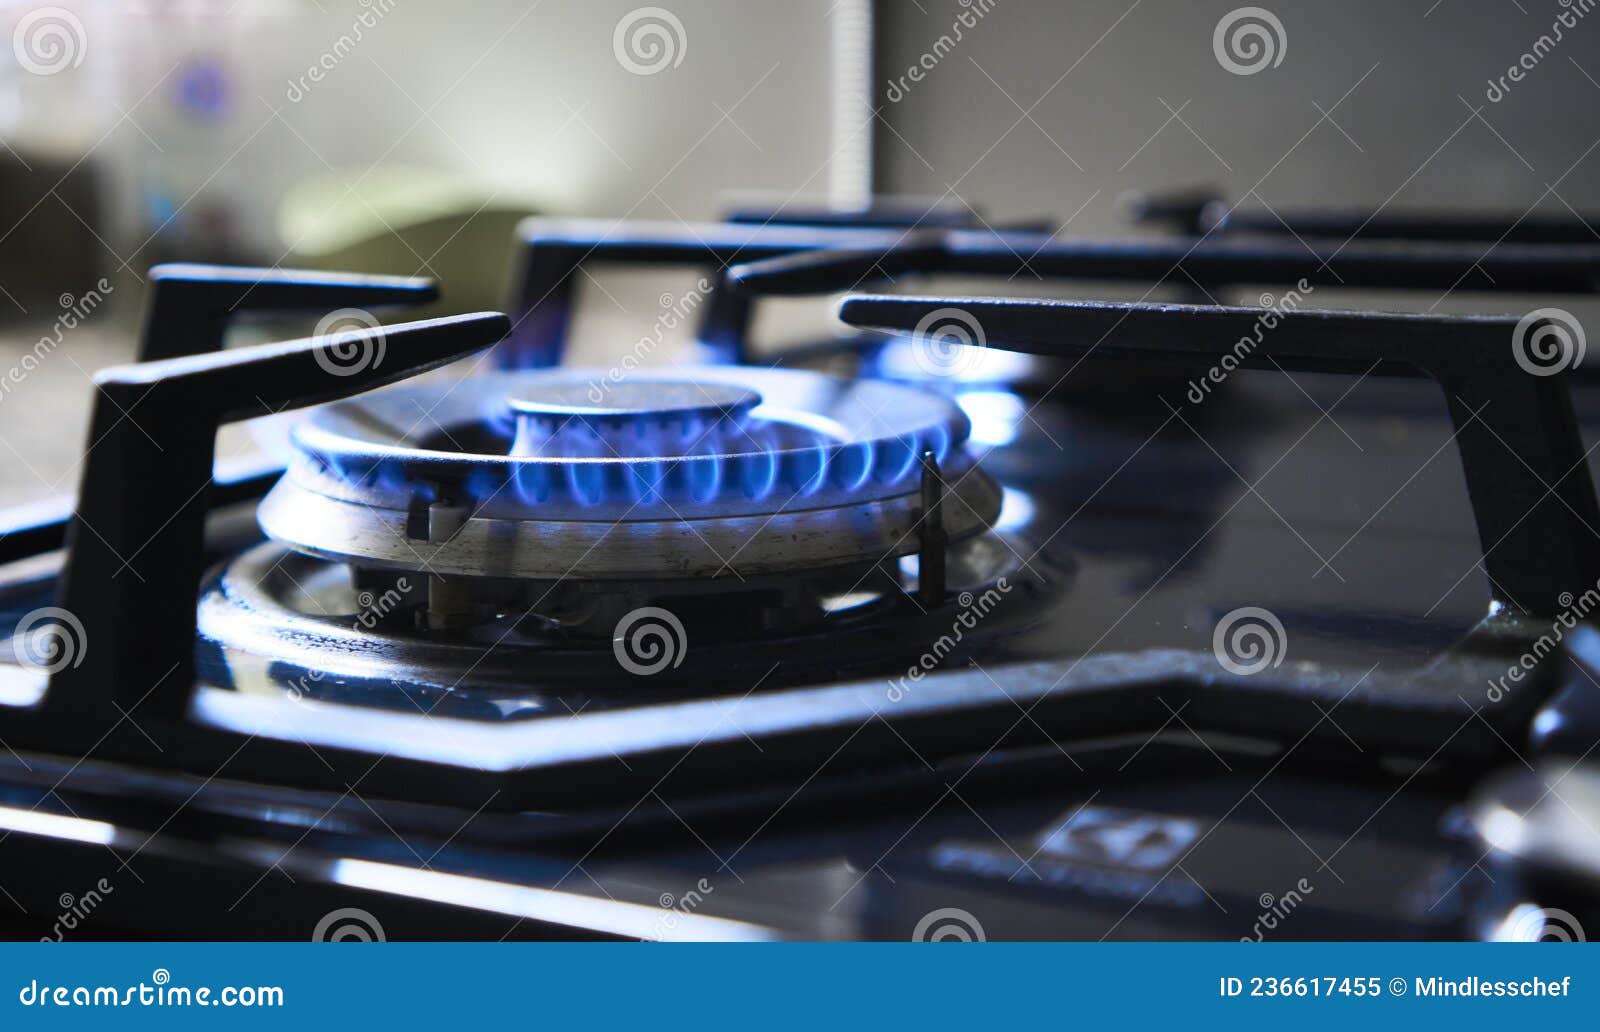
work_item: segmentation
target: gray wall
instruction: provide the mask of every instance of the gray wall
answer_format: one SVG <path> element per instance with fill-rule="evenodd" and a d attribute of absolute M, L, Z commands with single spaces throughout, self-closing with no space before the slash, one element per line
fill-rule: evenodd
<path fill-rule="evenodd" d="M 1347 205 L 1401 209 L 1453 205 L 1502 210 L 1600 208 L 1600 84 L 1600 16 L 1591 12 L 1498 104 L 1486 101 L 1487 79 L 1503 75 L 1565 9 L 1552 0 L 1510 2 L 1265 0 L 1287 38 L 1280 64 L 1247 76 L 1228 73 L 1213 54 L 1213 29 L 1238 4 L 1227 0 L 995 0 L 992 9 L 887 114 L 899 134 L 881 134 L 880 173 L 898 188 L 937 195 L 950 191 L 1003 217 L 1049 212 L 1065 218 L 1084 206 L 1072 229 L 1093 234 L 1121 229 L 1113 201 L 1122 190 L 1196 182 L 1217 183 L 1237 197 L 1253 189 L 1270 206 Z M 889 0 L 880 79 L 904 73 L 967 9 L 953 0 Z"/>

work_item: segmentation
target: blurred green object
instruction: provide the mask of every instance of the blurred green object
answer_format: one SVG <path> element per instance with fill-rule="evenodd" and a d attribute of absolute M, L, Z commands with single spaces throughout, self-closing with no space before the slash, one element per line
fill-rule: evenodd
<path fill-rule="evenodd" d="M 307 180 L 288 191 L 280 205 L 277 223 L 289 255 L 282 263 L 286 266 L 359 272 L 435 276 L 442 285 L 441 301 L 425 310 L 428 315 L 494 310 L 502 307 L 514 252 L 514 230 L 519 220 L 540 210 L 531 197 L 473 182 L 469 177 L 396 165 L 366 174 L 326 175 Z"/>
<path fill-rule="evenodd" d="M 100 162 L 24 150 L 25 157 L 8 147 L 0 153 L 0 231 L 6 238 L 0 252 L 0 325 L 50 322 L 62 307 L 70 306 L 71 295 L 90 289 L 101 275 L 116 275 L 104 239 L 112 234 L 103 210 L 104 170 Z"/>

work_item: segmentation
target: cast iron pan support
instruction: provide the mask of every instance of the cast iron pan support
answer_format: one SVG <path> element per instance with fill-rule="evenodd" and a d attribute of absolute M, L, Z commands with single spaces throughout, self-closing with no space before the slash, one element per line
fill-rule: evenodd
<path fill-rule="evenodd" d="M 749 359 L 745 349 L 752 312 L 752 297 L 728 288 L 725 271 L 731 265 L 819 247 L 891 246 L 917 225 L 959 226 L 975 224 L 976 218 L 969 207 L 883 204 L 852 212 L 829 212 L 812 208 L 746 208 L 731 212 L 724 223 L 697 224 L 532 218 L 519 225 L 519 260 L 508 305 L 514 321 L 511 338 L 496 354 L 501 368 L 533 368 L 559 364 L 571 325 L 578 274 L 585 265 L 606 263 L 705 268 L 711 289 L 699 308 L 698 339 L 708 361 L 741 362 Z M 1026 229 L 1045 234 L 1050 228 L 1029 223 Z"/>
<path fill-rule="evenodd" d="M 558 365 L 572 324 L 577 280 L 583 267 L 600 263 L 709 268 L 710 296 L 701 299 L 699 337 L 711 361 L 747 361 L 745 345 L 755 294 L 822 294 L 858 289 L 863 283 L 916 273 L 938 273 L 1174 282 L 1292 284 L 1304 277 L 1313 284 L 1407 289 L 1588 294 L 1600 284 L 1600 247 L 1499 246 L 1486 253 L 1481 245 L 1303 242 L 1295 240 L 1113 241 L 1062 239 L 1036 229 L 960 229 L 927 222 L 920 227 L 847 227 L 819 224 L 690 224 L 540 219 L 525 220 L 519 228 L 520 258 L 507 305 L 514 321 L 511 337 L 495 356 L 502 369 Z M 615 350 L 624 353 L 636 342 L 622 341 Z"/>
<path fill-rule="evenodd" d="M 845 229 L 872 229 L 895 230 L 905 236 L 935 227 L 978 229 L 989 225 L 976 210 L 963 203 L 876 198 L 868 207 L 843 210 L 802 205 L 746 206 L 725 211 L 724 222 L 744 225 L 809 227 L 818 231 Z M 715 270 L 711 296 L 702 311 L 697 337 L 709 360 L 746 364 L 752 359 L 747 347 L 755 297 L 731 285 L 726 267 Z M 1030 219 L 992 228 L 996 231 L 1051 234 L 1056 227 L 1046 219 Z"/>
<path fill-rule="evenodd" d="M 221 351 L 228 323 L 235 317 L 272 312 L 386 308 L 430 303 L 439 297 L 437 282 L 427 278 L 361 275 L 316 271 L 190 264 L 165 264 L 152 267 L 147 274 L 145 313 L 136 351 L 140 362 Z M 66 497 L 30 508 L 22 519 L 8 520 L 0 528 L 0 564 L 62 547 L 73 510 L 73 499 Z M 209 508 L 260 497 L 283 471 L 277 460 L 267 459 L 247 466 L 220 471 L 206 493 Z"/>
<path fill-rule="evenodd" d="M 139 342 L 138 361 L 150 361 L 220 350 L 228 324 L 236 316 L 277 312 L 329 312 L 346 308 L 366 310 L 431 303 L 439 297 L 437 282 L 429 278 L 371 275 L 304 270 L 188 264 L 162 264 L 149 269 L 147 304 Z"/>
<path fill-rule="evenodd" d="M 1303 279 L 1308 285 L 1389 289 L 1592 294 L 1600 284 L 1600 246 L 1500 245 L 1486 251 L 1482 244 L 1259 239 L 1086 240 L 962 230 L 920 230 L 882 245 L 816 247 L 758 261 L 748 260 L 727 271 L 731 281 L 749 292 L 778 295 L 811 295 L 862 289 L 867 284 L 929 274 L 1168 282 L 1186 287 L 1234 284 L 1294 284 Z"/>
<path fill-rule="evenodd" d="M 1516 318 L 1296 311 L 1282 313 L 1241 364 L 1303 370 L 1431 376 L 1445 392 L 1494 598 L 1524 612 L 1554 617 L 1600 580 L 1600 514 L 1564 376 L 1536 375 L 1521 368 L 1515 357 Z M 1156 353 L 1222 358 L 1242 339 L 1255 339 L 1262 310 L 1231 307 L 856 295 L 841 302 L 843 321 L 864 328 L 909 334 L 924 317 L 942 308 L 960 308 L 980 323 L 989 346 L 1035 354 L 1139 359 Z"/>
<path fill-rule="evenodd" d="M 196 600 L 204 562 L 205 493 L 212 478 L 215 435 L 220 425 L 354 395 L 444 364 L 488 346 L 504 336 L 509 323 L 503 314 L 481 313 L 111 368 L 99 372 L 88 447 L 62 580 L 60 605 L 83 624 L 82 663 L 55 673 L 43 704 L 50 715 L 68 717 L 86 728 L 137 708 L 144 715 L 179 716 L 192 696 Z"/>
<path fill-rule="evenodd" d="M 570 328 L 578 276 L 583 266 L 601 263 L 705 268 L 712 290 L 701 300 L 699 338 L 714 361 L 738 361 L 744 357 L 743 344 L 751 314 L 749 297 L 724 288 L 723 271 L 734 263 L 760 260 L 818 246 L 886 246 L 904 235 L 904 229 L 844 228 L 817 225 L 712 223 L 706 224 L 529 219 L 519 227 L 520 257 L 508 305 L 514 324 L 509 341 L 497 350 L 496 361 L 503 368 L 547 367 L 559 364 Z M 618 342 L 620 353 L 633 347 L 634 341 Z"/>
<path fill-rule="evenodd" d="M 1406 213 L 1355 209 L 1284 209 L 1248 208 L 1228 202 L 1221 190 L 1184 188 L 1126 195 L 1122 205 L 1134 222 L 1167 226 L 1179 232 L 1197 235 L 1221 233 L 1330 238 L 1341 240 L 1477 241 L 1492 248 L 1505 243 L 1592 244 L 1600 240 L 1600 217 L 1593 213 L 1550 215 L 1511 212 L 1485 214 L 1449 209 Z"/>

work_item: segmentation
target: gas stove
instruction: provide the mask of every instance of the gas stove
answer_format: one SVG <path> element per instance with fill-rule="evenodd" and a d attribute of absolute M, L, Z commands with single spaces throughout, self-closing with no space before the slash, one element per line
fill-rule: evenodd
<path fill-rule="evenodd" d="M 890 206 L 857 213 L 743 211 L 704 226 L 534 219 L 523 226 L 510 312 L 362 326 L 284 343 L 220 350 L 225 324 L 241 312 L 366 310 L 431 301 L 430 280 L 199 266 L 155 268 L 139 363 L 101 371 L 77 498 L 4 518 L 2 602 L 12 657 L 0 670 L 0 876 L 19 934 L 60 937 L 60 898 L 95 893 L 77 935 L 227 938 L 1550 938 L 1595 919 L 1600 671 L 1600 524 L 1584 437 L 1600 422 L 1600 387 L 1586 380 L 1581 326 L 1554 303 L 1503 318 L 1323 310 L 1318 287 L 1582 295 L 1600 284 L 1600 246 L 1201 235 L 1109 243 L 1062 238 L 1035 224 L 996 229 L 950 209 Z M 693 362 L 632 353 L 607 370 L 563 365 L 581 272 L 602 264 L 675 266 L 705 276 Z M 929 273 L 1041 286 L 1060 280 L 1179 287 L 1193 304 L 858 292 Z M 842 333 L 762 354 L 751 331 L 764 296 L 841 294 Z M 219 426 L 304 407 L 283 456 L 214 469 Z M 1214 303 L 1235 284 L 1270 285 L 1258 308 Z"/>

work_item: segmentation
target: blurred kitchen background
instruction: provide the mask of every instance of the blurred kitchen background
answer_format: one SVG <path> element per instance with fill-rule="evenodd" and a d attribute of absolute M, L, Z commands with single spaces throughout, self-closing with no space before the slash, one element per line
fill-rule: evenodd
<path fill-rule="evenodd" d="M 1240 7 L 1229 0 L 667 0 L 649 8 L 622 0 L 184 0 L 168 3 L 65 1 L 0 4 L 0 27 L 13 45 L 0 62 L 0 503 L 72 489 L 94 368 L 130 357 L 145 270 L 159 261 L 208 261 L 437 275 L 448 311 L 496 307 L 505 295 L 515 221 L 530 213 L 682 220 L 715 219 L 737 192 L 757 192 L 770 202 L 860 204 L 870 190 L 969 204 L 991 222 L 1046 216 L 1082 237 L 1157 232 L 1129 222 L 1122 199 L 1129 191 L 1207 185 L 1252 207 L 1572 213 L 1600 209 L 1600 19 L 1584 0 L 1270 1 L 1272 61 L 1254 75 L 1230 71 L 1214 49 L 1216 27 Z M 612 275 L 582 284 L 593 318 L 579 324 L 580 351 L 600 361 L 630 345 L 656 311 L 657 285 Z M 1494 86 L 1564 14 L 1575 22 L 1505 89 Z M 1384 295 L 1384 306 L 1484 311 L 1465 297 Z M 1016 283 L 1016 292 L 1060 294 L 1072 285 Z M 1496 297 L 1492 310 L 1532 308 Z M 1600 311 L 1571 306 L 1592 327 Z"/>

